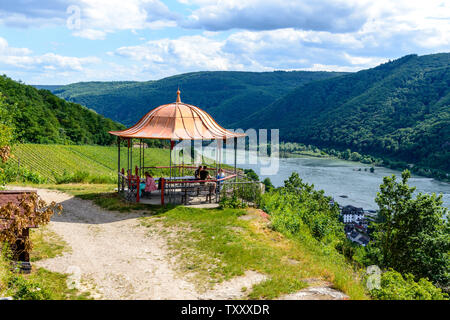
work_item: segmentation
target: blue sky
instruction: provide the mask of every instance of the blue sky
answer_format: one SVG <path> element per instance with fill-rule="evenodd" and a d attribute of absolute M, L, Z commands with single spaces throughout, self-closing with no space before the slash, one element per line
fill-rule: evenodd
<path fill-rule="evenodd" d="M 133 80 L 153 80 L 185 72 L 211 70 L 243 70 L 248 71 L 303 70 L 358 71 L 410 53 L 425 54 L 450 51 L 450 1 L 446 0 L 376 0 L 169 0 L 0 0 L 0 72 L 29 84 L 65 84 L 82 81 Z"/>

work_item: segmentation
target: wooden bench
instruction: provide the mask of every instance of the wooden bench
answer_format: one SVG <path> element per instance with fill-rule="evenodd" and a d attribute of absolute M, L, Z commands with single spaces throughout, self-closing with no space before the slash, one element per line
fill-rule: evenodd
<path fill-rule="evenodd" d="M 181 202 L 187 205 L 190 199 L 191 200 L 195 198 L 195 197 L 206 196 L 206 197 L 205 201 L 211 203 L 212 201 L 212 195 L 216 196 L 216 193 L 214 191 L 214 187 L 205 183 L 206 184 L 190 184 L 182 188 L 181 197 Z"/>

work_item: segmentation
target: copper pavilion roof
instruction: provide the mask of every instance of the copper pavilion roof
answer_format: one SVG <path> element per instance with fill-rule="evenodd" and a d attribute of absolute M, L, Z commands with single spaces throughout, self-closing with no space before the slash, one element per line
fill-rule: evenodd
<path fill-rule="evenodd" d="M 108 133 L 124 138 L 166 139 L 169 140 L 197 140 L 226 139 L 245 136 L 245 134 L 231 132 L 222 127 L 206 112 L 195 106 L 187 104 L 181 102 L 179 89 L 177 92 L 177 101 L 174 103 L 162 105 L 150 111 L 133 126 L 127 129 L 120 131 L 111 131 Z"/>

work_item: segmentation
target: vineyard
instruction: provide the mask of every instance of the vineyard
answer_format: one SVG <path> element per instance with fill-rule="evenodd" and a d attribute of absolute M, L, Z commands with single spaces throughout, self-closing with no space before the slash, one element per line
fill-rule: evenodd
<path fill-rule="evenodd" d="M 11 160 L 19 167 L 23 167 L 39 174 L 50 182 L 55 182 L 55 175 L 72 174 L 79 172 L 85 172 L 94 176 L 109 176 L 115 179 L 117 170 L 117 147 L 111 146 L 68 145 L 23 144 L 15 145 L 12 151 L 14 156 Z M 165 166 L 169 164 L 169 151 L 165 149 L 149 148 L 145 150 L 145 166 Z M 127 152 L 126 148 L 121 148 L 121 168 L 126 168 L 127 164 Z M 133 167 L 139 164 L 139 148 L 133 148 Z M 151 172 L 156 175 L 161 172 Z"/>

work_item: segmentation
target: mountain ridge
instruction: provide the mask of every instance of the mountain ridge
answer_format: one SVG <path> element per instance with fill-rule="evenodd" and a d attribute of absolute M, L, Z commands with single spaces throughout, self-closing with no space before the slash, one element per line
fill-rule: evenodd
<path fill-rule="evenodd" d="M 409 55 L 373 68 L 334 78 L 309 83 L 292 91 L 264 108 L 233 124 L 234 126 L 246 128 L 279 128 L 284 141 L 308 143 L 321 147 L 342 148 L 349 148 L 353 151 L 385 156 L 430 168 L 436 168 L 450 172 L 450 79 L 450 52 L 423 56 Z"/>

